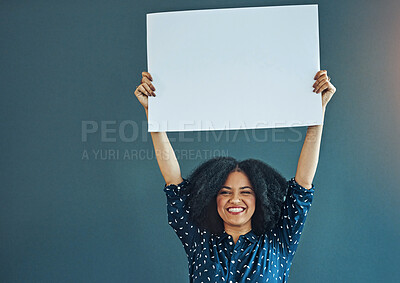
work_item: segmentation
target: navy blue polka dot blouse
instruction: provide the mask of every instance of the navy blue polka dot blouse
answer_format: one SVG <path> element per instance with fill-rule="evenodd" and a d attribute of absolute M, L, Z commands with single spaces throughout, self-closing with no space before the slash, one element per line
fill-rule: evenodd
<path fill-rule="evenodd" d="M 252 231 L 240 236 L 235 245 L 232 237 L 224 231 L 220 236 L 198 228 L 189 218 L 189 208 L 185 206 L 186 195 L 185 190 L 190 180 L 184 179 L 179 185 L 172 184 L 163 188 L 167 198 L 168 223 L 174 230 L 181 241 L 186 252 L 188 260 L 190 282 L 230 282 L 234 283 L 257 282 L 287 282 L 290 268 L 303 228 L 305 221 L 313 199 L 314 187 L 307 189 L 299 185 L 293 178 L 288 181 L 288 193 L 285 200 L 283 210 L 279 224 L 267 233 L 258 236 Z"/>

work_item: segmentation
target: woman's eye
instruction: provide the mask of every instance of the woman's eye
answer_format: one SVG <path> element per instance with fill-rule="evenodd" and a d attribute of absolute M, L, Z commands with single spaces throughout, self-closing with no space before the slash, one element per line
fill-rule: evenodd
<path fill-rule="evenodd" d="M 249 191 L 245 191 L 241 193 L 247 194 L 251 194 L 251 192 Z"/>
<path fill-rule="evenodd" d="M 226 194 L 230 193 L 226 191 L 222 191 L 222 192 L 219 193 L 221 194 Z"/>

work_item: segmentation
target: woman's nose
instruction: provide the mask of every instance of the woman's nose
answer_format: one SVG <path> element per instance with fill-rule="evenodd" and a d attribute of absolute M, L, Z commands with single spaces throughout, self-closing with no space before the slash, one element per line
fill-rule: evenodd
<path fill-rule="evenodd" d="M 231 200 L 229 200 L 233 203 L 240 203 L 241 201 L 238 194 L 233 194 Z"/>

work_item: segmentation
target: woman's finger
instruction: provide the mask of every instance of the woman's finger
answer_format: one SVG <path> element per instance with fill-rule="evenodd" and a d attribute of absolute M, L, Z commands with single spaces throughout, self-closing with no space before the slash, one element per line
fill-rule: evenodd
<path fill-rule="evenodd" d="M 151 82 L 153 79 L 150 73 L 149 73 L 145 71 L 142 72 L 142 77 L 147 77 Z"/>
<path fill-rule="evenodd" d="M 325 70 L 321 70 L 317 72 L 314 78 L 314 80 L 315 80 L 320 77 L 323 73 L 327 73 L 327 71 Z"/>
<path fill-rule="evenodd" d="M 317 93 L 324 91 L 324 90 L 329 88 L 329 82 L 326 82 L 316 90 L 316 94 Z"/>
<path fill-rule="evenodd" d="M 144 86 L 144 87 L 151 96 L 155 96 L 154 92 L 153 92 L 148 84 L 144 83 L 141 85 Z"/>
<path fill-rule="evenodd" d="M 328 79 L 325 77 L 317 83 L 314 87 L 315 90 L 322 86 L 323 85 L 327 82 L 328 82 Z"/>
<path fill-rule="evenodd" d="M 316 81 L 313 85 L 314 88 L 324 80 L 326 79 L 327 81 L 328 77 L 326 73 L 325 73 L 321 75 Z"/>
<path fill-rule="evenodd" d="M 140 86 L 141 85 L 137 86 L 137 87 L 134 92 L 135 96 L 138 97 L 139 97 L 140 94 L 141 96 L 141 92 L 139 88 Z"/>
<path fill-rule="evenodd" d="M 135 96 L 138 97 L 139 97 L 140 94 L 141 96 L 141 91 L 139 89 L 139 85 L 134 92 Z"/>
<path fill-rule="evenodd" d="M 139 85 L 137 89 L 139 92 L 140 93 L 147 96 L 150 96 L 149 92 L 145 89 L 144 84 L 140 84 L 142 85 Z"/>
<path fill-rule="evenodd" d="M 143 77 L 142 82 L 143 82 L 150 86 L 150 87 L 154 92 L 155 90 L 155 88 L 147 77 Z"/>

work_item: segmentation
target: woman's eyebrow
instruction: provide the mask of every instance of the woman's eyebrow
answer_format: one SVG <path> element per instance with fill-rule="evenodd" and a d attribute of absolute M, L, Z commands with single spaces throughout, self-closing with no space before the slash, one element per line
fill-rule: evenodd
<path fill-rule="evenodd" d="M 248 186 L 244 186 L 239 188 L 240 189 L 246 189 L 247 188 L 252 189 L 252 187 Z M 222 188 L 231 189 L 233 189 L 231 187 L 227 186 L 222 186 Z"/>

